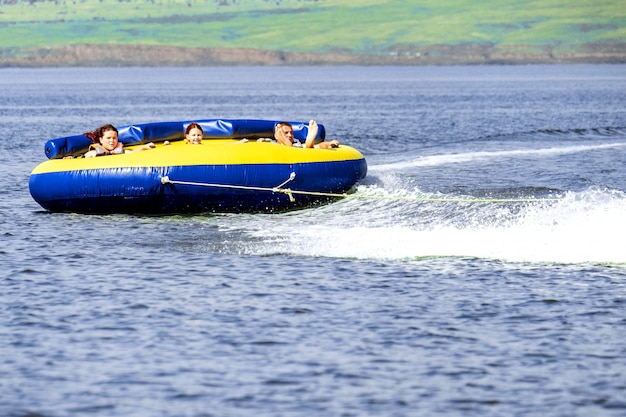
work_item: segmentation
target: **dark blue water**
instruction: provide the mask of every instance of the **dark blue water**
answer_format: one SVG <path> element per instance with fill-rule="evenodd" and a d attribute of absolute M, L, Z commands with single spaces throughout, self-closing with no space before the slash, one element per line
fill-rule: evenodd
<path fill-rule="evenodd" d="M 1 69 L 0 79 L 0 416 L 17 416 L 626 416 L 626 104 L 626 66 L 614 66 L 238 68 Z M 29 172 L 44 159 L 43 144 L 49 138 L 80 133 L 105 123 L 124 124 L 217 117 L 304 120 L 314 118 L 325 125 L 329 136 L 360 149 L 368 159 L 369 173 L 352 198 L 320 207 L 280 214 L 153 216 L 51 214 L 43 211 L 28 195 Z"/>

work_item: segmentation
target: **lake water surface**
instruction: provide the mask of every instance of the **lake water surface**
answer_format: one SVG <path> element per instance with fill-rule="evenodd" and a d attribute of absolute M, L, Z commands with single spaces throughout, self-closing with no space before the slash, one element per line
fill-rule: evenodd
<path fill-rule="evenodd" d="M 626 416 L 626 65 L 574 66 L 464 67 L 305 67 L 0 69 L 0 347 L 0 416 L 533 416 Z M 289 213 L 149 216 L 60 214 L 44 212 L 29 196 L 29 172 L 44 159 L 43 144 L 50 138 L 81 133 L 108 122 L 117 125 L 198 118 L 317 120 L 327 128 L 327 135 L 362 151 L 369 164 L 368 176 L 356 189 L 353 198 Z"/>

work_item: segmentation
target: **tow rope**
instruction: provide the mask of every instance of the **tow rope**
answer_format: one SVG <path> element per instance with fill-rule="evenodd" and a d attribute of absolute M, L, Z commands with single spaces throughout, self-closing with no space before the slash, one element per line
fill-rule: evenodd
<path fill-rule="evenodd" d="M 295 195 L 303 195 L 338 198 L 369 199 L 422 202 L 466 203 L 516 203 L 533 202 L 560 201 L 562 198 L 531 198 L 509 199 L 475 198 L 447 198 L 426 196 L 422 197 L 377 196 L 372 196 L 343 193 L 335 193 L 295 190 L 288 188 L 283 188 L 286 184 L 295 179 L 296 173 L 292 172 L 287 180 L 274 187 L 260 187 L 210 183 L 171 180 L 168 176 L 161 177 L 161 184 L 168 184 L 236 189 L 255 191 L 263 191 L 286 194 L 289 198 L 290 202 L 295 202 Z"/>

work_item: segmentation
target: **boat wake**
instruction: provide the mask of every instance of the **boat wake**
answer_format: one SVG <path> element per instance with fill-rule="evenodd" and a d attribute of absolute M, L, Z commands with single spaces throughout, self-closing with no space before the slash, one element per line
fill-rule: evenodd
<path fill-rule="evenodd" d="M 227 237 L 221 241 L 246 242 L 235 247 L 224 249 L 242 253 L 260 255 L 282 255 L 381 260 L 409 260 L 446 257 L 491 259 L 512 262 L 594 264 L 613 264 L 626 265 L 626 252 L 615 242 L 626 233 L 626 196 L 623 192 L 595 188 L 580 192 L 567 192 L 561 198 L 519 202 L 511 201 L 497 202 L 461 200 L 455 197 L 431 199 L 416 196 L 413 202 L 406 193 L 388 193 L 374 186 L 361 186 L 355 195 L 381 198 L 350 198 L 325 206 L 294 212 L 275 215 L 265 215 L 227 216 L 220 227 L 220 233 L 238 235 L 237 239 Z"/>
<path fill-rule="evenodd" d="M 415 168 L 472 162 L 478 162 L 496 159 L 501 159 L 534 156 L 554 156 L 581 153 L 597 150 L 602 150 L 626 147 L 626 143 L 616 143 L 552 147 L 539 149 L 526 149 L 495 151 L 488 151 L 468 152 L 456 154 L 447 154 L 427 156 L 421 156 L 404 161 L 369 166 L 368 171 L 372 173 L 401 170 Z"/>
<path fill-rule="evenodd" d="M 620 187 L 604 186 L 580 177 L 578 160 L 588 158 L 592 152 L 626 148 L 626 142 L 566 144 L 529 149 L 494 149 L 483 151 L 407 157 L 402 161 L 387 164 L 383 161 L 370 163 L 368 176 L 353 195 L 325 206 L 279 214 L 228 217 L 219 229 L 221 233 L 238 235 L 223 236 L 222 242 L 240 242 L 235 246 L 220 247 L 221 250 L 258 255 L 281 255 L 382 260 L 411 260 L 437 258 L 476 258 L 511 262 L 626 265 L 626 252 L 616 242 L 626 234 L 626 195 Z M 486 160 L 492 165 L 502 163 L 499 173 L 512 173 L 513 182 L 506 178 L 496 185 L 484 186 Z M 415 174 L 424 171 L 415 168 L 443 166 L 462 162 L 476 164 L 461 171 L 442 169 L 427 177 L 414 178 Z M 438 175 L 457 175 L 450 184 L 464 183 L 462 188 L 446 187 Z M 581 154 L 565 159 L 573 166 L 554 166 L 554 161 L 564 154 Z M 428 184 L 432 189 L 448 190 L 444 192 L 423 191 L 424 178 L 436 181 Z M 516 158 L 523 160 L 523 170 L 508 160 Z M 578 175 L 581 180 L 569 183 L 567 178 Z M 547 172 L 548 180 L 540 181 L 536 177 Z M 614 174 L 605 172 L 599 176 L 605 179 Z M 531 185 L 524 178 L 535 178 Z M 508 172 L 507 164 L 515 167 Z"/>

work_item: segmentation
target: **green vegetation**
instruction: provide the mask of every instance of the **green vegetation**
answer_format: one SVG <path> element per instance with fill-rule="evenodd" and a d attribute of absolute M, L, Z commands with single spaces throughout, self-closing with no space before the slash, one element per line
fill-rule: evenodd
<path fill-rule="evenodd" d="M 504 50 L 523 47 L 532 52 L 548 45 L 552 51 L 575 52 L 584 44 L 607 43 L 626 44 L 626 9 L 622 0 L 398 0 L 77 0 L 0 0 L 0 46 L 4 51 L 28 48 L 46 48 L 64 45 L 92 44 L 96 45 L 158 45 L 209 48 L 247 48 L 293 52 L 388 55 L 399 54 L 419 54 L 420 48 L 435 45 L 492 45 Z"/>

